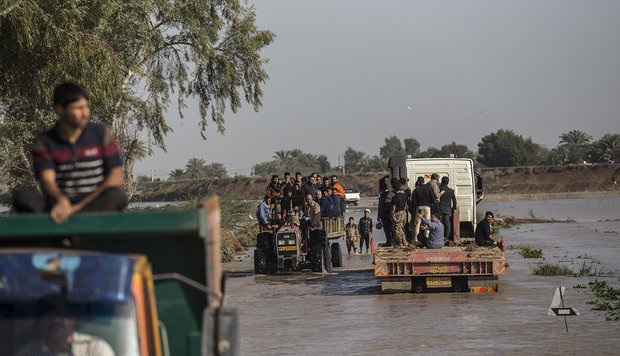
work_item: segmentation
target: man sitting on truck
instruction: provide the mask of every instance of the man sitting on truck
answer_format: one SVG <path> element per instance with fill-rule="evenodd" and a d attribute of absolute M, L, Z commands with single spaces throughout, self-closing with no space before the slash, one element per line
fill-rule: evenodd
<path fill-rule="evenodd" d="M 56 87 L 53 94 L 53 108 L 58 118 L 54 127 L 36 136 L 32 149 L 32 156 L 35 175 L 41 185 L 43 196 L 33 189 L 18 191 L 14 197 L 14 208 L 19 212 L 33 212 L 37 213 L 50 212 L 50 216 L 55 223 L 62 223 L 73 213 L 91 211 L 121 211 L 126 207 L 127 199 L 121 188 L 122 180 L 122 162 L 116 142 L 105 126 L 89 121 L 90 115 L 89 98 L 87 92 L 81 87 L 73 83 L 65 82 Z"/>
<path fill-rule="evenodd" d="M 497 246 L 503 239 L 491 235 L 491 227 L 494 221 L 494 214 L 490 211 L 485 212 L 485 219 L 479 222 L 476 228 L 475 232 L 475 236 L 476 244 L 480 246 Z"/>
<path fill-rule="evenodd" d="M 424 236 L 419 236 L 418 238 L 424 247 L 431 249 L 438 249 L 444 247 L 444 227 L 440 220 L 440 213 L 434 212 L 431 216 L 431 220 L 426 219 L 421 213 L 417 213 L 417 218 L 421 220 L 422 224 L 423 224 L 421 228 L 430 232 L 428 237 Z"/>

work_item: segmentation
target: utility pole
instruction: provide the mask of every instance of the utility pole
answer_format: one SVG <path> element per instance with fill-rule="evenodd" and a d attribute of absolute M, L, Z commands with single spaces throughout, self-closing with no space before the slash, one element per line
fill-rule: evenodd
<path fill-rule="evenodd" d="M 342 175 L 344 176 L 346 173 L 345 166 L 346 164 L 345 157 L 343 154 L 342 170 Z"/>
<path fill-rule="evenodd" d="M 151 169 L 151 182 L 154 182 L 154 171 L 155 170 Z"/>

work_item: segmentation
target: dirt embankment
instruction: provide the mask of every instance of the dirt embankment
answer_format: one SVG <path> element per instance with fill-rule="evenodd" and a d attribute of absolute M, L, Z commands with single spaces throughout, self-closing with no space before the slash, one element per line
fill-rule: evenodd
<path fill-rule="evenodd" d="M 620 180 L 620 164 L 608 164 L 606 165 L 583 165 L 483 168 L 478 170 L 483 178 L 485 193 L 491 195 L 526 195 L 557 193 L 567 193 L 567 197 L 573 197 L 569 193 L 618 191 L 610 182 L 612 175 Z M 235 178 L 208 180 L 194 180 L 148 183 L 144 185 L 139 199 L 143 201 L 178 201 L 187 200 L 195 197 L 215 194 L 236 199 L 260 199 L 265 193 L 265 189 L 268 183 L 268 178 L 257 178 L 240 177 Z M 378 180 L 387 173 L 366 173 L 349 175 L 340 177 L 341 183 L 346 187 L 352 187 L 359 191 L 362 196 L 376 196 L 378 192 Z"/>

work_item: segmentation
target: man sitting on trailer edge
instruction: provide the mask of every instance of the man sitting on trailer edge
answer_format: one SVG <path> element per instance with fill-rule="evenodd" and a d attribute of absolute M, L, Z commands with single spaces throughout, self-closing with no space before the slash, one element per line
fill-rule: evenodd
<path fill-rule="evenodd" d="M 491 227 L 494 221 L 494 213 L 488 210 L 485 214 L 485 219 L 479 222 L 476 228 L 475 232 L 475 236 L 476 244 L 480 246 L 497 246 L 501 241 L 502 243 L 502 238 L 494 237 L 496 236 L 491 235 Z"/>
<path fill-rule="evenodd" d="M 32 156 L 35 175 L 42 189 L 43 196 L 33 189 L 18 191 L 14 197 L 14 207 L 16 211 L 37 213 L 50 212 L 50 216 L 55 223 L 62 223 L 71 215 L 78 212 L 95 211 L 121 211 L 126 207 L 127 199 L 121 188 L 122 182 L 121 159 L 116 142 L 105 126 L 90 121 L 89 95 L 83 88 L 73 83 L 65 82 L 56 87 L 53 94 L 53 108 L 58 118 L 54 127 L 36 136 L 32 149 Z"/>

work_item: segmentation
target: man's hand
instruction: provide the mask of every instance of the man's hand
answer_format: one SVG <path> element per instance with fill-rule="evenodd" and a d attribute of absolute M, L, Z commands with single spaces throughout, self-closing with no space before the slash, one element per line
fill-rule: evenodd
<path fill-rule="evenodd" d="M 418 219 L 422 219 L 423 215 L 421 213 L 417 213 L 416 216 Z"/>
<path fill-rule="evenodd" d="M 72 206 L 71 203 L 67 197 L 61 197 L 56 203 L 53 207 L 50 214 L 51 219 L 56 223 L 59 224 L 67 220 L 70 215 L 79 210 L 80 209 L 76 210 L 76 207 Z"/>

